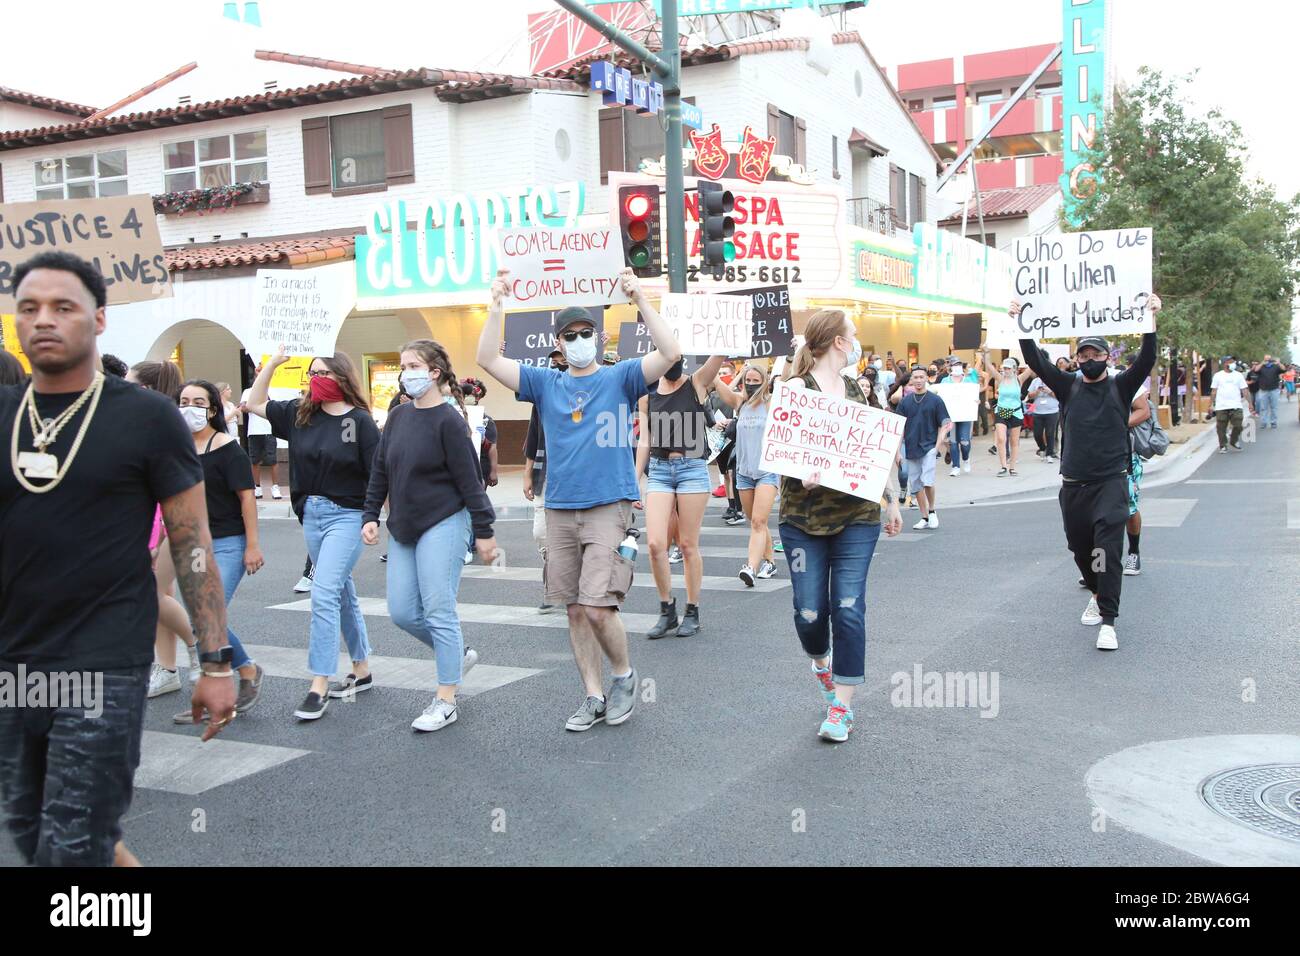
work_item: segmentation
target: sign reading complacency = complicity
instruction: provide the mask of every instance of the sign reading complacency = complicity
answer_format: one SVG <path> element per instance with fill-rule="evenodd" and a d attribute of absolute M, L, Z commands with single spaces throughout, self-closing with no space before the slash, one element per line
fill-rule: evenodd
<path fill-rule="evenodd" d="M 1153 233 L 1150 227 L 1027 237 L 1015 241 L 1012 297 L 1021 304 L 1021 314 L 1011 321 L 1010 333 L 1016 338 L 1048 339 L 1100 335 L 1139 334 L 1154 331 L 1154 314 L 1146 306 L 1152 290 Z"/>
<path fill-rule="evenodd" d="M 630 300 L 623 291 L 620 276 L 624 263 L 621 241 L 610 227 L 575 227 L 561 228 L 527 228 L 503 230 L 498 233 L 500 267 L 509 271 L 509 293 L 518 306 L 532 309 L 557 308 L 573 305 L 605 305 L 625 303 Z"/>
<path fill-rule="evenodd" d="M 763 470 L 803 480 L 815 474 L 821 485 L 867 500 L 879 500 L 887 484 L 903 435 L 905 420 L 902 416 L 853 401 L 839 399 L 817 390 L 795 387 L 784 381 L 777 384 L 765 427 L 761 462 Z"/>

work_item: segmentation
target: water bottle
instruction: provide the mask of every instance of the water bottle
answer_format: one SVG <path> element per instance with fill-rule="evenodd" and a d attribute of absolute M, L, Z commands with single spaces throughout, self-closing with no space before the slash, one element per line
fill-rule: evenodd
<path fill-rule="evenodd" d="M 635 563 L 639 550 L 637 540 L 639 536 L 639 531 L 635 528 L 631 528 L 627 530 L 627 535 L 618 549 L 619 555 L 631 562 Z"/>

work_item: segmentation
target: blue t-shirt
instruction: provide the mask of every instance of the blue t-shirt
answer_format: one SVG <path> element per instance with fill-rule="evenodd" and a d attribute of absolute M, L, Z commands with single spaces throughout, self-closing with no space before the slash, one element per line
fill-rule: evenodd
<path fill-rule="evenodd" d="M 520 364 L 519 400 L 534 403 L 546 437 L 546 508 L 580 510 L 621 501 L 640 500 L 631 430 L 637 403 L 648 392 L 641 359 L 628 359 L 611 366 L 602 366 L 589 376 L 575 377 L 567 372 Z M 580 421 L 573 421 L 574 408 L 581 405 Z"/>
<path fill-rule="evenodd" d="M 938 433 L 944 423 L 951 419 L 942 399 L 935 393 L 927 390 L 923 395 L 911 394 L 900 399 L 896 410 L 906 418 L 904 434 L 904 457 L 910 460 L 919 459 L 936 446 Z"/>

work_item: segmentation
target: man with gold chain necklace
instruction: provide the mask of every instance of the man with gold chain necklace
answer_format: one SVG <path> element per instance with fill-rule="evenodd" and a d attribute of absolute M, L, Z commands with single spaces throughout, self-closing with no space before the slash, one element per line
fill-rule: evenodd
<path fill-rule="evenodd" d="M 40 865 L 81 866 L 131 865 L 136 862 L 122 842 L 121 819 L 130 805 L 134 773 L 139 761 L 149 667 L 152 657 L 158 603 L 147 548 L 156 503 L 161 506 L 179 582 L 199 642 L 202 671 L 192 699 L 196 720 L 205 708 L 211 716 L 204 740 L 218 733 L 234 716 L 235 688 L 230 672 L 223 590 L 212 554 L 200 465 L 187 428 L 169 400 L 99 371 L 96 338 L 105 328 L 106 288 L 98 269 L 73 254 L 46 252 L 20 265 L 12 274 L 18 339 L 32 366 L 32 384 L 0 387 L 0 426 L 8 459 L 0 468 L 0 796 L 7 825 L 24 860 Z"/>

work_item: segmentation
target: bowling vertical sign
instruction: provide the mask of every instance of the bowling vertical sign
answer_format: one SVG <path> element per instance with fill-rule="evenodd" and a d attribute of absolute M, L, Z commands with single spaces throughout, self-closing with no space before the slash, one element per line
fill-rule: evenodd
<path fill-rule="evenodd" d="M 1106 63 L 1110 0 L 1062 0 L 1064 21 L 1062 56 L 1063 168 L 1061 180 L 1066 218 L 1078 226 L 1077 201 L 1089 197 L 1096 188 L 1100 173 L 1083 153 L 1094 145 L 1110 96 Z"/>

